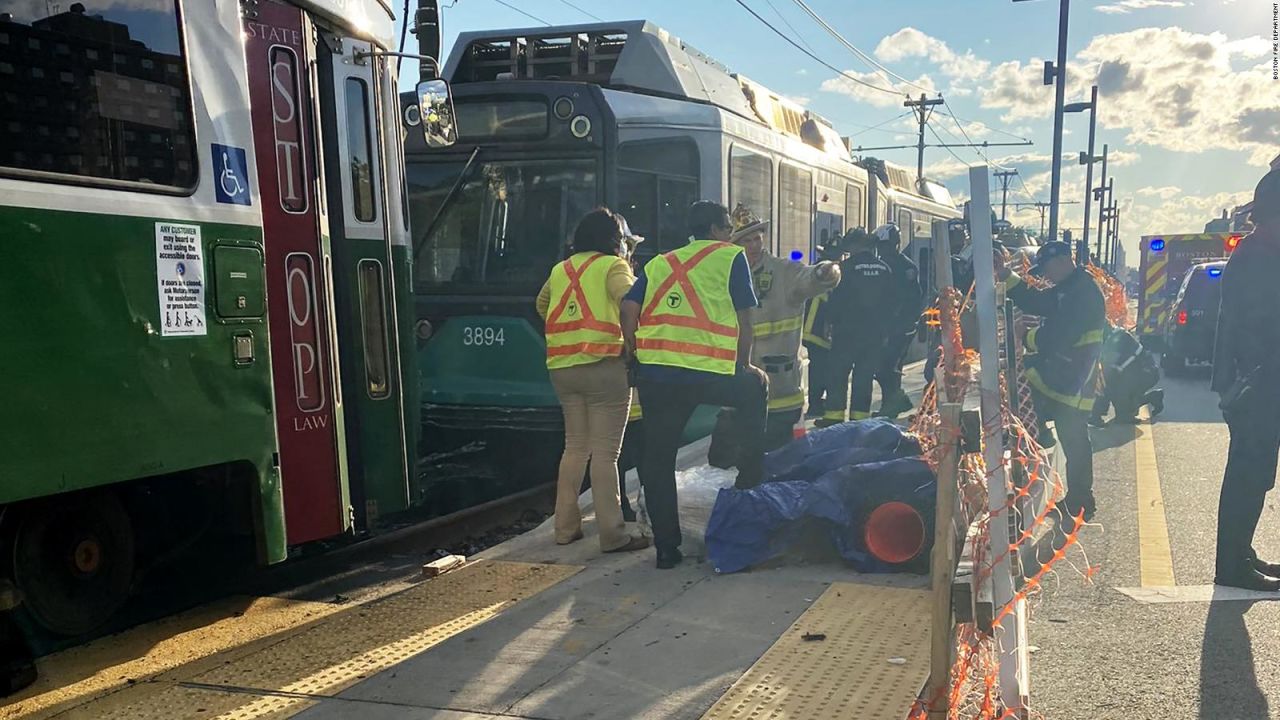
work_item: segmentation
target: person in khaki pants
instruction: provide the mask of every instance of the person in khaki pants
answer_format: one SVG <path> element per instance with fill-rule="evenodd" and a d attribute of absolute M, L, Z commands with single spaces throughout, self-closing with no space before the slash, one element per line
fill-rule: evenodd
<path fill-rule="evenodd" d="M 604 553 L 637 550 L 649 547 L 649 539 L 627 533 L 620 505 L 617 463 L 630 407 L 631 394 L 623 352 L 623 340 L 620 323 L 620 301 L 634 282 L 634 276 L 624 256 L 624 220 L 604 207 L 585 214 L 574 231 L 569 258 L 553 267 L 535 303 L 546 324 L 547 365 L 553 387 L 562 405 L 565 428 L 564 450 L 559 467 L 555 516 L 555 537 L 558 544 L 568 544 L 583 537 L 578 498 L 581 482 L 588 463 L 601 548 Z"/>

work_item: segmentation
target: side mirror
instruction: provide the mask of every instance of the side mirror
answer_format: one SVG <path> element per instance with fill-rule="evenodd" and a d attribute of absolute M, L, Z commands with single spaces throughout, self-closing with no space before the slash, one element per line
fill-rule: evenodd
<path fill-rule="evenodd" d="M 419 112 L 425 140 L 429 148 L 442 148 L 451 146 L 457 142 L 454 108 L 448 84 L 444 79 L 434 79 L 420 82 L 417 86 L 417 96 L 419 100 Z"/>

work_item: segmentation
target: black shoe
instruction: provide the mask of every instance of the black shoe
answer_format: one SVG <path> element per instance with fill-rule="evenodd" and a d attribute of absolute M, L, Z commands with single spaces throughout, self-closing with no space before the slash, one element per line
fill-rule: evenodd
<path fill-rule="evenodd" d="M 1124 425 L 1136 425 L 1139 421 L 1136 416 L 1126 416 L 1118 415 L 1113 420 L 1114 423 Z"/>
<path fill-rule="evenodd" d="M 1057 441 L 1055 434 L 1047 428 L 1041 428 L 1037 434 L 1037 441 L 1043 449 L 1047 450 L 1056 447 Z"/>
<path fill-rule="evenodd" d="M 822 418 L 820 418 L 814 422 L 814 427 L 820 429 L 840 424 L 845 421 L 841 420 Z"/>
<path fill-rule="evenodd" d="M 1150 406 L 1150 413 L 1153 418 L 1163 412 L 1164 408 L 1164 393 L 1163 389 L 1157 388 L 1147 392 L 1144 397 L 1145 403 Z"/>
<path fill-rule="evenodd" d="M 622 515 L 625 522 L 636 522 L 637 518 L 635 510 L 628 504 L 622 507 Z"/>
<path fill-rule="evenodd" d="M 1239 588 L 1249 590 L 1267 592 L 1275 592 L 1280 591 L 1280 580 L 1263 574 L 1253 567 L 1247 567 L 1242 570 L 1231 573 L 1219 573 L 1214 581 L 1216 585 Z"/>
<path fill-rule="evenodd" d="M 1255 557 L 1251 559 L 1251 566 L 1261 574 L 1274 578 L 1280 578 L 1280 564 L 1276 563 L 1272 563 L 1260 560 Z"/>
<path fill-rule="evenodd" d="M 668 549 L 658 548 L 656 555 L 656 567 L 659 569 L 672 569 L 681 563 L 683 559 L 681 551 L 677 548 L 672 548 Z"/>
<path fill-rule="evenodd" d="M 33 662 L 24 659 L 12 661 L 0 667 L 0 697 L 6 697 L 14 694 L 33 684 L 37 678 L 37 671 Z"/>
<path fill-rule="evenodd" d="M 1103 428 L 1107 426 L 1108 422 L 1105 418 L 1097 416 L 1091 416 L 1088 422 L 1089 425 L 1096 428 Z"/>

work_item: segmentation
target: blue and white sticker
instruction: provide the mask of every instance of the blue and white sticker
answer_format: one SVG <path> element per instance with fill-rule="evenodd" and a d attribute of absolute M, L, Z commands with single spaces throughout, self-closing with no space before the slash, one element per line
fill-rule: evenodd
<path fill-rule="evenodd" d="M 251 205 L 250 181 L 247 170 L 246 152 L 244 148 L 214 143 L 211 145 L 212 155 L 212 162 L 215 178 L 215 194 L 217 202 L 226 204 Z"/>

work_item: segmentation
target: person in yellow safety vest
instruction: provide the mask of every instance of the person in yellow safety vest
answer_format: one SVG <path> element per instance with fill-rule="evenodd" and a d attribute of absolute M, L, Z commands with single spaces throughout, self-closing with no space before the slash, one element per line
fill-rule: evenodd
<path fill-rule="evenodd" d="M 623 518 L 627 522 L 636 522 L 637 515 L 629 500 L 626 487 L 626 473 L 634 468 L 638 468 L 643 445 L 643 412 L 636 390 L 631 388 L 631 404 L 617 465 L 620 502 Z M 626 258 L 634 271 L 638 270 L 636 252 L 639 243 L 643 242 L 646 238 L 632 233 L 626 220 L 620 215 L 626 247 Z M 580 493 L 585 492 L 591 483 L 589 474 L 584 477 Z"/>
<path fill-rule="evenodd" d="M 676 454 L 687 421 L 699 404 L 737 408 L 743 449 L 738 461 L 737 487 L 752 487 L 763 481 L 763 438 L 767 409 L 767 375 L 750 363 L 753 336 L 749 312 L 758 304 L 743 249 L 728 242 L 732 228 L 727 209 L 716 202 L 696 202 L 688 209 L 689 244 L 651 259 L 622 303 L 622 326 L 628 347 L 634 349 L 636 386 L 645 412 L 645 436 L 640 475 L 653 530 L 659 570 L 673 568 L 683 559 L 675 477 Z"/>
<path fill-rule="evenodd" d="M 1009 255 L 1001 249 L 996 256 L 997 275 L 1005 281 L 1008 296 L 1023 312 L 1041 317 L 1040 325 L 1030 330 L 1025 339 L 1027 378 L 1038 419 L 1043 424 L 1051 420 L 1066 459 L 1067 492 L 1058 506 L 1074 518 L 1083 511 L 1085 520 L 1091 519 L 1096 509 L 1093 491 L 1093 451 L 1087 425 L 1093 407 L 1096 375 L 1106 323 L 1104 298 L 1095 280 L 1085 269 L 1075 266 L 1071 244 L 1061 241 L 1049 241 L 1037 249 L 1035 271 L 1054 284 L 1046 289 L 1031 288 L 1007 267 Z M 1042 430 L 1040 434 L 1042 444 L 1052 445 L 1052 437 Z"/>
<path fill-rule="evenodd" d="M 743 248 L 752 271 L 753 284 L 760 304 L 750 312 L 753 329 L 752 363 L 765 370 L 769 378 L 769 398 L 765 442 L 766 452 L 781 447 L 792 439 L 794 426 L 800 421 L 805 402 L 801 348 L 801 337 L 806 302 L 836 287 L 840 281 L 840 268 L 835 262 L 823 261 L 815 265 L 805 265 L 801 261 L 779 258 L 765 248 L 771 222 L 755 216 L 747 206 L 740 205 L 734 210 L 733 219 L 736 229 L 730 240 Z"/>
<path fill-rule="evenodd" d="M 583 538 L 579 498 L 581 481 L 590 463 L 594 505 L 601 549 L 605 552 L 638 550 L 649 546 L 647 537 L 628 534 L 620 508 L 617 463 L 630 405 L 630 392 L 620 317 L 620 301 L 634 281 L 629 264 L 623 257 L 623 230 L 620 218 L 604 207 L 585 214 L 574 231 L 569 258 L 553 267 L 535 305 L 545 321 L 546 360 L 551 382 L 562 405 L 565 430 L 564 449 L 559 467 L 555 516 L 555 540 L 564 545 Z"/>

